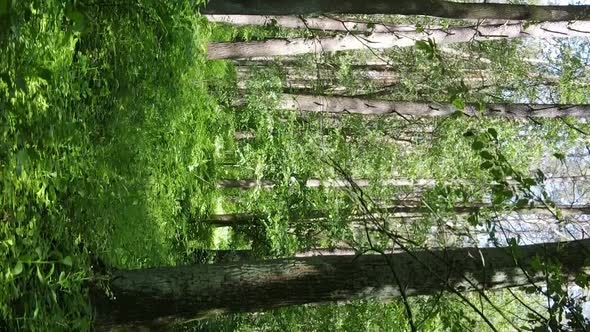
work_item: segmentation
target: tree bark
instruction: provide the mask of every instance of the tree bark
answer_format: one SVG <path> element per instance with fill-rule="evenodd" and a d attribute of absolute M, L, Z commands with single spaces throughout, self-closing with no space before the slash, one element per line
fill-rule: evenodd
<path fill-rule="evenodd" d="M 440 0 L 350 0 L 335 1 L 331 0 L 210 0 L 205 7 L 201 8 L 200 12 L 204 14 L 270 15 L 299 15 L 322 14 L 381 14 L 404 15 L 422 15 L 463 19 L 492 19 L 515 20 L 552 21 L 563 20 L 577 20 L 587 18 L 590 14 L 590 6 L 581 5 L 573 6 L 545 6 L 487 3 L 462 3 Z"/>
<path fill-rule="evenodd" d="M 107 298 L 102 291 L 93 291 L 92 302 L 96 310 L 95 326 L 98 331 L 117 329 L 162 328 L 167 325 L 184 322 L 213 315 L 241 312 L 252 312 L 295 305 L 364 299 L 385 300 L 400 297 L 403 290 L 407 296 L 430 295 L 445 291 L 459 292 L 525 286 L 533 282 L 542 284 L 546 277 L 541 273 L 527 270 L 534 258 L 539 257 L 544 260 L 551 259 L 561 264 L 563 276 L 570 281 L 578 274 L 590 272 L 586 264 L 585 251 L 590 243 L 590 239 L 580 241 L 519 246 L 516 258 L 508 248 L 468 248 L 452 250 L 389 254 L 384 257 L 380 255 L 346 256 L 319 256 L 272 260 L 253 263 L 217 264 L 114 271 L 109 281 L 112 298 Z M 392 271 L 397 273 L 397 281 L 392 276 Z"/>
<path fill-rule="evenodd" d="M 225 263 L 248 262 L 258 260 L 260 259 L 253 250 L 247 249 L 221 249 L 217 250 L 209 249 L 200 249 L 194 254 L 197 258 L 196 261 L 206 261 L 210 259 L 215 263 Z M 293 257 L 331 256 L 336 255 L 356 255 L 357 253 L 355 250 L 349 247 L 338 247 L 334 248 L 318 248 L 307 250 L 308 251 L 297 252 Z"/>
<path fill-rule="evenodd" d="M 262 188 L 272 188 L 276 186 L 275 182 L 268 180 L 262 180 L 248 179 L 242 180 L 224 179 L 217 182 L 217 187 L 227 189 L 232 188 L 247 189 L 259 187 Z M 375 184 L 386 186 L 404 186 L 421 187 L 432 186 L 437 182 L 433 179 L 419 179 L 415 180 L 398 178 L 400 179 L 387 179 Z M 310 179 L 305 182 L 305 187 L 315 188 L 319 187 L 336 188 L 342 188 L 351 187 L 350 181 L 337 179 L 332 180 Z M 353 179 L 355 184 L 360 187 L 368 187 L 371 183 L 371 181 L 367 179 Z"/>
<path fill-rule="evenodd" d="M 338 113 L 351 113 L 369 115 L 398 115 L 424 117 L 439 117 L 451 115 L 458 111 L 469 116 L 495 116 L 519 119 L 525 119 L 529 117 L 542 118 L 556 118 L 563 117 L 586 118 L 590 116 L 590 105 L 541 104 L 486 104 L 482 109 L 476 104 L 467 104 L 463 110 L 458 110 L 453 104 L 432 102 L 401 102 L 381 100 L 374 100 L 346 97 L 334 97 L 314 95 L 295 95 L 283 94 L 277 107 L 281 109 L 303 111 Z"/>
<path fill-rule="evenodd" d="M 285 28 L 298 29 L 306 29 L 328 31 L 355 32 L 360 33 L 369 33 L 404 32 L 413 31 L 417 28 L 413 25 L 389 24 L 357 21 L 341 20 L 325 17 L 314 17 L 280 16 L 258 15 L 204 15 L 210 22 L 223 23 L 240 26 L 255 25 L 274 25 Z"/>
<path fill-rule="evenodd" d="M 203 15 L 211 22 L 222 23 L 239 26 L 259 25 L 266 26 L 275 26 L 292 29 L 305 29 L 327 31 L 336 31 L 354 33 L 371 33 L 404 32 L 416 30 L 416 26 L 409 24 L 391 24 L 378 22 L 331 18 L 326 16 L 318 17 L 309 17 L 277 15 Z M 466 19 L 471 23 L 502 24 L 513 23 L 517 21 L 488 19 L 483 22 Z M 433 25 L 429 28 L 435 28 Z"/>
<path fill-rule="evenodd" d="M 562 21 L 560 22 L 546 22 L 536 23 L 518 22 L 507 24 L 485 25 L 477 25 L 466 27 L 454 27 L 447 29 L 428 29 L 422 32 L 414 31 L 404 32 L 374 33 L 368 36 L 364 36 L 345 34 L 334 37 L 316 38 L 273 39 L 264 41 L 213 43 L 209 44 L 208 59 L 227 59 L 246 58 L 266 56 L 278 56 L 351 50 L 368 48 L 375 49 L 383 49 L 397 47 L 410 47 L 415 45 L 416 41 L 426 41 L 430 39 L 440 45 L 466 42 L 528 37 L 547 38 L 557 38 L 579 36 L 590 36 L 590 21 L 580 21 L 572 22 Z"/>

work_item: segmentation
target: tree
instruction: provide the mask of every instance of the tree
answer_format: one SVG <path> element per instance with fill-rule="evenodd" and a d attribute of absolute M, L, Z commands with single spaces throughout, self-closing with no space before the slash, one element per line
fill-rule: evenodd
<path fill-rule="evenodd" d="M 528 285 L 547 281 L 542 273 L 530 270 L 531 263 L 538 258 L 560 262 L 564 279 L 572 281 L 577 273 L 590 272 L 586 264 L 586 254 L 581 254 L 590 244 L 590 240 L 520 246 L 517 251 L 506 248 L 467 248 L 450 250 L 407 252 L 383 255 L 341 256 L 314 256 L 246 263 L 201 265 L 114 271 L 108 283 L 112 297 L 107 297 L 99 290 L 95 290 L 92 300 L 96 310 L 96 330 L 104 330 L 120 327 L 131 329 L 143 326 L 156 327 L 205 317 L 215 314 L 224 314 L 237 312 L 250 312 L 301 304 L 370 299 L 385 300 L 402 296 L 428 295 L 446 291 L 458 294 L 465 291 L 480 291 Z"/>
<path fill-rule="evenodd" d="M 519 119 L 525 119 L 529 117 L 542 118 L 557 118 L 564 117 L 585 118 L 590 117 L 590 105 L 531 104 L 485 104 L 481 105 L 473 104 L 458 105 L 449 103 L 427 102 L 402 102 L 382 100 L 374 100 L 346 97 L 337 97 L 310 95 L 295 95 L 283 94 L 279 102 L 278 108 L 288 110 L 337 113 L 352 113 L 370 115 L 393 115 L 427 117 L 434 117 L 449 116 L 457 112 L 470 116 L 495 116 Z"/>
<path fill-rule="evenodd" d="M 423 15 L 453 18 L 489 19 L 550 21 L 563 20 L 577 20 L 587 18 L 590 13 L 590 6 L 579 5 L 575 6 L 544 6 L 489 3 L 463 3 L 441 0 L 399 0 L 395 1 L 383 0 L 345 0 L 336 2 L 331 0 L 211 0 L 200 11 L 204 14 L 272 15 L 342 14 L 386 14 L 409 15 Z"/>
<path fill-rule="evenodd" d="M 398 187 L 416 187 L 420 188 L 427 187 L 433 187 L 438 183 L 448 185 L 468 185 L 473 182 L 468 179 L 452 179 L 444 181 L 438 181 L 435 179 L 421 179 L 399 178 L 391 178 L 375 182 L 375 185 Z M 238 188 L 244 190 L 254 188 L 272 188 L 276 186 L 275 182 L 269 180 L 245 179 L 241 180 L 233 179 L 222 179 L 217 182 L 217 187 L 223 189 Z M 351 182 L 345 179 L 321 180 L 323 179 L 309 179 L 305 182 L 305 186 L 311 188 L 321 187 L 332 188 L 346 188 L 351 187 Z M 584 181 L 588 178 L 584 176 L 557 176 L 545 178 L 545 181 L 574 181 L 572 180 Z M 355 185 L 361 188 L 370 186 L 371 181 L 367 179 L 352 179 Z M 505 180 L 510 184 L 517 184 L 519 183 L 509 178 Z"/>
<path fill-rule="evenodd" d="M 422 31 L 413 31 L 374 33 L 368 36 L 361 36 L 352 34 L 340 35 L 334 37 L 312 38 L 275 39 L 259 41 L 232 43 L 209 43 L 208 59 L 244 58 L 268 56 L 295 55 L 308 53 L 331 52 L 368 48 L 377 49 L 383 49 L 395 47 L 410 47 L 415 45 L 417 41 L 432 41 L 438 44 L 448 44 L 475 41 L 495 40 L 499 39 L 532 37 L 541 38 L 558 38 L 590 35 L 590 21 L 582 21 L 570 22 L 566 21 L 531 23 L 522 21 L 503 24 L 483 25 L 476 25 L 465 27 L 454 27 L 446 29 L 439 28 Z"/>
<path fill-rule="evenodd" d="M 410 200 L 395 200 L 389 203 L 396 204 L 383 208 L 375 209 L 374 213 L 368 215 L 361 213 L 352 214 L 353 219 L 359 220 L 369 216 L 378 215 L 384 215 L 391 218 L 412 218 L 426 215 L 432 212 L 428 207 L 420 206 L 420 201 Z M 234 213 L 230 214 L 219 214 L 211 215 L 208 219 L 199 221 L 220 227 L 231 226 L 229 227 L 254 225 L 263 220 L 268 218 L 268 214 L 254 213 Z M 479 212 L 483 209 L 494 209 L 493 203 L 470 203 L 469 205 L 459 206 L 455 206 L 450 209 L 456 216 L 468 216 Z M 301 215 L 294 216 L 296 222 L 308 223 L 325 221 L 329 213 L 320 209 L 307 211 Z M 573 206 L 567 205 L 556 205 L 555 209 L 559 210 L 561 215 L 569 217 L 579 215 L 590 215 L 590 205 Z M 541 215 L 554 215 L 552 211 L 541 205 L 519 207 L 507 212 L 517 212 L 530 215 L 536 214 Z"/>
<path fill-rule="evenodd" d="M 258 255 L 255 250 L 247 249 L 212 250 L 204 249 L 198 249 L 192 254 L 197 262 L 206 262 L 210 260 L 216 263 L 246 262 L 263 259 Z M 349 247 L 336 247 L 334 248 L 315 248 L 308 250 L 295 253 L 294 257 L 328 256 L 338 255 L 342 256 L 346 255 L 353 256 L 357 254 L 357 251 Z"/>
<path fill-rule="evenodd" d="M 416 27 L 412 25 L 406 25 L 390 24 L 343 20 L 326 17 L 315 17 L 305 18 L 293 16 L 268 16 L 246 15 L 204 15 L 210 22 L 223 23 L 240 26 L 247 25 L 264 25 L 295 29 L 305 29 L 329 31 L 356 32 L 362 33 L 393 32 L 415 31 Z"/>

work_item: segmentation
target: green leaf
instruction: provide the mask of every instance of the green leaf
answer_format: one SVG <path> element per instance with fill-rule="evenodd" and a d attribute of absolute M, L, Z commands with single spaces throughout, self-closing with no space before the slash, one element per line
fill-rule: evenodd
<path fill-rule="evenodd" d="M 517 248 L 518 247 L 518 243 L 516 239 L 514 238 L 509 238 L 507 242 L 509 246 L 513 248 Z"/>
<path fill-rule="evenodd" d="M 493 204 L 498 205 L 503 203 L 504 201 L 504 197 L 501 192 L 497 193 L 494 193 L 493 198 L 492 200 Z"/>
<path fill-rule="evenodd" d="M 70 8 L 66 11 L 66 17 L 69 19 L 73 22 L 73 27 L 74 31 L 80 32 L 84 31 L 87 25 L 88 21 L 87 17 L 80 11 L 76 9 Z"/>
<path fill-rule="evenodd" d="M 18 75 L 15 78 L 15 84 L 17 88 L 18 89 L 26 93 L 28 93 L 28 89 L 26 81 L 22 76 Z"/>
<path fill-rule="evenodd" d="M 493 155 L 488 151 L 486 150 L 484 150 L 480 152 L 480 156 L 485 159 L 487 160 L 491 160 L 493 159 Z"/>
<path fill-rule="evenodd" d="M 525 21 L 523 25 L 523 30 L 525 30 L 529 27 L 531 26 L 532 22 L 528 21 Z"/>
<path fill-rule="evenodd" d="M 65 265 L 70 266 L 72 266 L 72 258 L 69 256 L 67 256 L 65 257 L 60 261 Z"/>
<path fill-rule="evenodd" d="M 487 105 L 485 103 L 481 102 L 477 104 L 478 108 L 478 112 L 482 114 L 486 112 L 487 110 Z"/>
<path fill-rule="evenodd" d="M 492 168 L 495 165 L 490 161 L 487 161 L 483 162 L 480 166 L 480 168 L 484 169 L 484 170 Z"/>
<path fill-rule="evenodd" d="M 11 85 L 12 80 L 11 80 L 10 76 L 6 73 L 0 73 L 0 80 L 9 85 Z"/>
<path fill-rule="evenodd" d="M 480 150 L 484 148 L 484 143 L 481 141 L 474 141 L 472 144 L 471 148 L 477 151 Z"/>
<path fill-rule="evenodd" d="M 18 261 L 15 266 L 12 270 L 12 274 L 15 276 L 16 276 L 22 273 L 23 269 L 23 265 L 21 261 Z"/>
<path fill-rule="evenodd" d="M 546 178 L 545 177 L 544 173 L 539 169 L 537 169 L 536 172 L 537 181 L 540 182 L 544 182 Z"/>
<path fill-rule="evenodd" d="M 468 218 L 468 223 L 473 226 L 477 226 L 478 224 L 478 217 L 475 213 L 474 215 L 470 215 Z"/>
<path fill-rule="evenodd" d="M 496 129 L 494 128 L 488 128 L 488 132 L 492 138 L 496 140 L 498 137 L 498 133 Z"/>
<path fill-rule="evenodd" d="M 41 78 L 48 82 L 51 81 L 52 75 L 52 71 L 48 69 L 44 68 L 39 68 L 37 71 L 37 75 Z"/>
<path fill-rule="evenodd" d="M 463 135 L 465 137 L 471 137 L 475 135 L 473 131 L 471 130 L 466 131 Z"/>
<path fill-rule="evenodd" d="M 536 181 L 532 178 L 528 177 L 530 178 L 527 178 L 523 179 L 523 183 L 524 185 L 529 187 L 532 186 L 536 185 Z"/>
<path fill-rule="evenodd" d="M 36 268 L 36 274 L 40 282 L 44 284 L 45 282 L 45 278 L 41 272 L 40 267 L 39 269 L 39 265 L 37 265 Z"/>
<path fill-rule="evenodd" d="M 531 263 L 530 264 L 533 269 L 533 270 L 537 271 L 541 271 L 543 267 L 543 263 L 542 263 L 540 258 L 538 257 L 540 256 L 535 256 L 531 261 Z"/>
<path fill-rule="evenodd" d="M 552 155 L 562 162 L 566 161 L 565 160 L 565 155 L 562 153 L 555 153 Z"/>
<path fill-rule="evenodd" d="M 432 53 L 433 51 L 432 47 L 428 42 L 421 40 L 417 40 L 416 43 L 416 48 L 420 50 L 424 51 L 428 53 Z"/>
<path fill-rule="evenodd" d="M 459 98 L 455 98 L 454 100 L 453 98 L 452 104 L 459 110 L 464 110 L 465 106 L 465 102 L 461 99 Z"/>
<path fill-rule="evenodd" d="M 583 288 L 588 286 L 588 279 L 586 275 L 580 273 L 580 274 L 577 275 L 575 279 L 575 283 L 579 286 Z"/>

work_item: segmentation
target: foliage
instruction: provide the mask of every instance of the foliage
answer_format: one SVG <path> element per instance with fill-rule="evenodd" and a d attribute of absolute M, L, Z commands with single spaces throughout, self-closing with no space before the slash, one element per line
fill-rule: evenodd
<path fill-rule="evenodd" d="M 194 13 L 194 1 L 144 1 L 112 3 L 105 6 L 85 1 L 68 2 L 54 1 L 8 2 L 8 9 L 0 41 L 0 138 L 1 220 L 0 329 L 47 330 L 89 330 L 92 315 L 87 296 L 87 285 L 104 264 L 130 268 L 174 263 L 184 256 L 183 250 L 192 241 L 209 241 L 208 230 L 195 238 L 188 226 L 188 219 L 210 210 L 213 190 L 210 184 L 216 157 L 213 138 L 226 133 L 212 123 L 220 121 L 215 101 L 208 96 L 207 88 L 215 69 L 208 70 L 203 56 L 209 29 Z"/>

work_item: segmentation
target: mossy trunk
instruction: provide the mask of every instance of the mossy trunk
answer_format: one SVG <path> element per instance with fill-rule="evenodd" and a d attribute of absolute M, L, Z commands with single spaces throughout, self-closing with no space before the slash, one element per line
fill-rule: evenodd
<path fill-rule="evenodd" d="M 400 289 L 404 289 L 407 296 L 436 294 L 442 291 L 469 291 L 530 285 L 531 281 L 542 283 L 545 279 L 543 275 L 529 271 L 525 274 L 522 268 L 527 268 L 535 256 L 548 257 L 564 266 L 563 274 L 571 279 L 572 273 L 587 272 L 585 248 L 590 244 L 590 239 L 575 242 L 539 244 L 519 247 L 518 265 L 509 249 L 503 248 L 470 248 L 440 251 L 390 254 L 386 256 L 377 255 L 351 256 L 321 256 L 274 260 L 251 263 L 219 264 L 156 268 L 114 272 L 108 284 L 113 298 L 102 297 L 100 292 L 94 292 L 93 303 L 96 309 L 96 330 L 137 329 L 142 327 L 157 328 L 217 314 L 260 311 L 294 305 L 366 299 L 385 300 L 401 296 Z M 399 283 L 392 278 L 392 268 L 397 272 Z"/>

